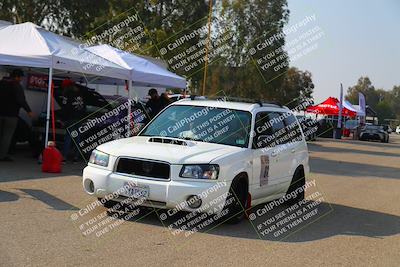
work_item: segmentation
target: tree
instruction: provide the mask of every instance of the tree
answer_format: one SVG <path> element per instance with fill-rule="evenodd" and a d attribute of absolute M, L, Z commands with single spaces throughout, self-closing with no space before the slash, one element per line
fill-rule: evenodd
<path fill-rule="evenodd" d="M 383 89 L 375 89 L 372 83 L 368 77 L 360 77 L 358 83 L 354 86 L 349 88 L 346 97 L 346 99 L 353 103 L 358 103 L 358 93 L 360 92 L 364 94 L 366 98 L 366 104 L 373 108 L 377 112 L 378 116 L 379 123 L 385 123 L 385 119 L 394 119 L 395 117 L 400 118 L 400 86 L 395 86 L 392 91 L 387 91 Z"/>
<path fill-rule="evenodd" d="M 359 94 L 357 93 L 361 93 L 365 95 L 367 105 L 368 105 L 374 109 L 375 109 L 377 104 L 379 101 L 379 96 L 375 88 L 372 84 L 371 80 L 366 76 L 367 77 L 360 77 L 358 80 L 357 84 L 353 86 L 348 88 L 347 94 L 345 98 L 350 102 L 354 104 L 358 104 Z"/>
<path fill-rule="evenodd" d="M 391 106 L 389 102 L 385 100 L 380 102 L 376 105 L 375 112 L 376 110 L 378 118 L 378 122 L 381 124 L 388 123 L 384 121 L 386 120 L 384 119 L 394 119 L 394 114 Z"/>
<path fill-rule="evenodd" d="M 93 1 L 89 0 L 72 1 L 70 0 L 52 0 L 48 1 L 30 0 L 2 0 L 0 3 L 0 18 L 15 23 L 32 22 L 49 30 L 61 34 L 73 36 L 79 36 L 90 28 L 95 17 L 96 17 L 103 12 L 101 11 L 107 8 L 107 0 L 96 0 L 96 8 L 93 8 Z"/>
<path fill-rule="evenodd" d="M 208 74 L 212 76 L 207 81 L 207 92 L 214 92 L 218 90 L 222 90 L 229 95 L 263 99 L 278 100 L 282 100 L 281 89 L 289 61 L 286 53 L 283 48 L 285 43 L 283 28 L 288 21 L 289 12 L 286 0 L 252 0 L 248 1 L 232 0 L 223 0 L 216 6 L 214 17 L 218 18 L 214 23 L 213 39 L 218 40 L 220 36 L 228 31 L 233 35 L 223 53 L 219 54 L 218 64 L 213 63 Z M 277 49 L 282 49 L 280 55 L 282 58 L 280 62 L 282 67 L 277 71 L 272 68 L 262 69 L 256 60 Z M 277 38 L 264 49 L 260 51 L 253 52 L 258 43 L 263 42 L 274 36 L 279 36 L 282 38 Z"/>
<path fill-rule="evenodd" d="M 308 102 L 308 103 L 312 102 L 312 95 L 314 87 L 312 80 L 312 74 L 308 71 L 301 71 L 294 67 L 289 68 L 289 69 L 284 77 L 282 88 L 282 95 L 280 101 L 286 105 L 290 108 L 293 108 L 302 104 L 303 103 Z"/>
<path fill-rule="evenodd" d="M 391 92 L 390 101 L 390 102 L 393 112 L 397 118 L 398 119 L 400 120 L 400 86 L 394 86 Z"/>
<path fill-rule="evenodd" d="M 310 97 L 311 93 L 305 91 L 307 83 L 311 84 L 311 74 L 293 69 L 288 71 L 289 59 L 284 49 L 285 39 L 283 28 L 288 23 L 289 13 L 287 0 L 231 0 L 213 1 L 212 32 L 210 37 L 204 27 L 207 23 L 209 1 L 175 0 L 151 0 L 143 1 L 121 0 L 82 0 L 78 1 L 62 0 L 41 1 L 37 0 L 3 0 L 0 4 L 0 18 L 17 23 L 31 21 L 52 31 L 73 37 L 91 45 L 106 43 L 127 51 L 159 58 L 170 63 L 167 56 L 159 51 L 165 44 L 177 41 L 182 35 L 191 34 L 194 28 L 202 28 L 201 33 L 179 45 L 174 51 L 175 55 L 211 38 L 210 53 L 214 52 L 216 45 L 227 35 L 231 36 L 226 47 L 214 54 L 206 81 L 207 95 L 222 89 L 228 95 L 275 100 L 286 103 L 293 97 Z M 100 40 L 95 38 L 131 16 L 136 14 L 139 18 L 136 25 L 142 25 L 145 37 L 132 43 L 124 36 L 136 26 L 130 25 L 111 34 Z M 262 68 L 256 60 L 271 52 L 279 50 L 280 68 Z M 203 68 L 188 75 L 194 90 L 200 93 L 203 86 Z M 274 38 L 265 49 L 252 53 L 257 44 L 268 40 Z M 175 68 L 170 70 L 181 75 L 188 74 L 182 67 Z M 201 66 L 206 64 L 202 61 Z"/>

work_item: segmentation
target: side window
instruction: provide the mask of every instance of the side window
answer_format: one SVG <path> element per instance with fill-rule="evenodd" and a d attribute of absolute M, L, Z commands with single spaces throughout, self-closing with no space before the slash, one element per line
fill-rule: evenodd
<path fill-rule="evenodd" d="M 269 113 L 270 112 L 258 112 L 255 118 L 255 135 L 253 139 L 253 148 L 263 148 L 268 146 L 272 146 L 273 138 L 273 130 L 270 124 Z"/>
<path fill-rule="evenodd" d="M 253 140 L 253 148 L 259 148 L 274 147 L 277 145 L 283 144 L 287 142 L 286 138 L 287 132 L 285 128 L 284 118 L 285 119 L 284 114 L 276 112 L 261 112 L 256 115 L 255 134 L 256 134 Z"/>
<path fill-rule="evenodd" d="M 285 121 L 287 136 L 287 142 L 296 142 L 301 141 L 302 137 L 301 130 L 293 114 L 287 112 Z"/>
<path fill-rule="evenodd" d="M 284 144 L 288 142 L 287 137 L 287 133 L 284 121 L 286 116 L 282 113 L 277 112 L 273 112 L 269 114 L 270 120 L 273 130 L 275 142 L 276 145 L 279 145 Z"/>

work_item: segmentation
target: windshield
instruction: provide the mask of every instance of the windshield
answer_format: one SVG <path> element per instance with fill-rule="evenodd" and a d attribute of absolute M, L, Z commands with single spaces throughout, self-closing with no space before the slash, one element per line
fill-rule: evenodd
<path fill-rule="evenodd" d="M 249 135 L 251 124 L 251 116 L 250 112 L 221 108 L 179 105 L 172 105 L 165 110 L 160 114 L 141 132 L 140 136 L 162 136 L 190 140 L 228 145 L 242 147 L 248 147 L 249 139 Z"/>
<path fill-rule="evenodd" d="M 374 125 L 367 125 L 366 124 L 365 129 L 370 130 L 383 130 L 383 127 L 382 126 Z"/>

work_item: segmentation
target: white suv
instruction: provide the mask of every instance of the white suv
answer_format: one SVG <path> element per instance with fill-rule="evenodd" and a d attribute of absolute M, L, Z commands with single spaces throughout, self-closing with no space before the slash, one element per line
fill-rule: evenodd
<path fill-rule="evenodd" d="M 160 113 L 135 137 L 117 140 L 100 145 L 92 154 L 88 165 L 83 172 L 83 187 L 86 192 L 102 200 L 109 194 L 113 194 L 114 199 L 101 202 L 107 206 L 110 202 L 121 201 L 128 197 L 145 198 L 141 206 L 204 212 L 211 214 L 220 213 L 226 206 L 230 207 L 229 214 L 235 221 L 243 218 L 245 210 L 255 205 L 283 197 L 287 194 L 297 193 L 293 200 L 298 201 L 304 198 L 304 190 L 305 178 L 309 171 L 309 159 L 307 145 L 301 128 L 296 118 L 288 108 L 275 104 L 249 103 L 212 100 L 196 100 L 186 99 L 171 104 Z M 233 201 L 227 202 L 228 196 L 234 196 Z"/>

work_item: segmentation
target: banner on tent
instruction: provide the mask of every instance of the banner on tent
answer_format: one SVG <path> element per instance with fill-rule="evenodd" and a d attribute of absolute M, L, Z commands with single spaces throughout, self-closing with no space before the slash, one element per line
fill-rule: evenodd
<path fill-rule="evenodd" d="M 48 88 L 48 75 L 41 75 L 31 74 L 29 75 L 28 76 L 27 85 L 27 89 L 36 91 L 47 92 Z"/>

